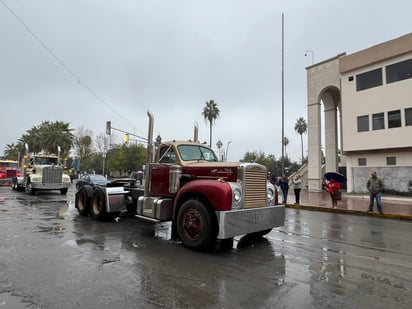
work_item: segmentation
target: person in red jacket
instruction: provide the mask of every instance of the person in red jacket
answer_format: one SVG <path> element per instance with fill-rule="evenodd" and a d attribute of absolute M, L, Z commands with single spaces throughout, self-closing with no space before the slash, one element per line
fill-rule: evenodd
<path fill-rule="evenodd" d="M 335 208 L 336 208 L 337 204 L 337 201 L 341 199 L 340 196 L 340 183 L 331 178 L 326 184 L 325 186 L 331 197 L 332 201 L 332 207 Z"/>

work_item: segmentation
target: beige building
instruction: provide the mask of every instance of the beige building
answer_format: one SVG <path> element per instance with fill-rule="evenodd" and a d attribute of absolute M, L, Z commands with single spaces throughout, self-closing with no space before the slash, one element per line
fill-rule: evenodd
<path fill-rule="evenodd" d="M 384 179 L 386 191 L 409 193 L 412 188 L 412 33 L 349 55 L 340 54 L 335 57 L 313 65 L 307 68 L 308 94 L 308 190 L 313 191 L 320 191 L 324 172 L 329 171 L 339 171 L 347 175 L 347 192 L 365 192 L 367 180 L 372 170 L 376 170 L 379 177 Z M 322 103 L 324 112 L 324 145 L 322 145 L 321 107 Z M 321 150 L 325 156 L 325 162 L 322 162 Z M 337 156 L 340 149 L 341 157 Z"/>

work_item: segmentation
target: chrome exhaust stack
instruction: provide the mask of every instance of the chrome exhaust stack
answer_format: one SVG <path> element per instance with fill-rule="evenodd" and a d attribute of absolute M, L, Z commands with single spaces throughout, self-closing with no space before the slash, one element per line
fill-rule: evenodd
<path fill-rule="evenodd" d="M 153 136 L 154 118 L 153 114 L 149 111 L 147 111 L 147 114 L 149 118 L 148 134 L 147 153 L 147 161 L 145 171 L 145 184 L 144 188 L 145 192 L 145 195 L 147 195 L 149 191 L 150 181 L 150 164 L 153 163 L 154 159 L 153 142 Z"/>
<path fill-rule="evenodd" d="M 194 143 L 197 143 L 198 141 L 198 124 L 196 121 L 194 124 Z"/>

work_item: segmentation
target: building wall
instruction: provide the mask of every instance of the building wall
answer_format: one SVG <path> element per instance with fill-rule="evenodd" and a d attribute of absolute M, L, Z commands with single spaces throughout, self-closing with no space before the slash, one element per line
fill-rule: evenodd
<path fill-rule="evenodd" d="M 341 58 L 340 65 L 342 105 L 342 149 L 347 161 L 348 192 L 366 192 L 366 182 L 372 170 L 376 170 L 385 180 L 385 190 L 404 193 L 409 191 L 408 184 L 412 179 L 412 137 L 412 126 L 405 126 L 405 109 L 412 108 L 412 78 L 406 79 L 386 84 L 386 66 L 406 60 L 412 59 L 412 33 Z M 357 75 L 379 68 L 382 68 L 382 85 L 363 90 L 357 91 Z M 401 110 L 401 127 L 388 128 L 388 111 Z M 384 129 L 373 130 L 373 114 L 384 113 Z M 358 116 L 369 116 L 369 130 L 364 132 L 358 132 Z M 397 165 L 388 165 L 387 157 L 394 157 Z M 359 165 L 359 159 L 363 160 L 365 165 Z"/>
<path fill-rule="evenodd" d="M 385 190 L 392 192 L 409 193 L 408 183 L 412 180 L 412 156 L 411 152 L 407 151 L 402 152 L 398 151 L 375 152 L 356 153 L 346 158 L 348 186 L 348 191 L 353 192 L 367 192 L 366 183 L 369 178 L 371 173 L 373 170 L 377 171 L 378 176 L 384 180 L 385 186 Z M 395 166 L 386 164 L 386 157 L 396 157 L 397 164 Z M 365 166 L 360 166 L 358 160 L 359 158 L 366 159 L 367 165 Z"/>
<path fill-rule="evenodd" d="M 372 170 L 376 170 L 385 181 L 386 190 L 397 192 L 412 192 L 409 183 L 412 179 L 412 125 L 406 126 L 405 121 L 405 110 L 412 108 L 412 77 L 386 84 L 386 66 L 406 60 L 412 59 L 412 32 L 404 36 L 371 47 L 349 55 L 341 54 L 334 58 L 319 63 L 307 68 L 308 90 L 308 187 L 309 191 L 317 191 L 322 177 L 322 164 L 320 158 L 320 105 L 322 100 L 325 105 L 325 116 L 329 116 L 329 121 L 325 120 L 327 137 L 331 137 L 326 143 L 326 170 L 334 171 L 336 148 L 341 147 L 342 153 L 341 164 L 346 161 L 347 187 L 347 192 L 366 192 L 366 184 Z M 375 69 L 382 69 L 382 84 L 377 86 L 357 91 L 357 76 Z M 388 112 L 400 110 L 401 116 L 401 126 L 388 129 Z M 384 113 L 384 128 L 379 130 L 373 130 L 373 114 Z M 341 145 L 336 144 L 336 107 L 340 109 L 341 137 Z M 369 130 L 361 133 L 358 128 L 358 117 L 368 115 Z M 394 159 L 396 163 L 390 162 L 389 158 Z"/>
<path fill-rule="evenodd" d="M 342 122 L 343 152 L 377 149 L 385 149 L 405 147 L 412 147 L 411 139 L 403 138 L 401 136 L 412 136 L 412 126 L 405 126 L 405 108 L 412 108 L 412 78 L 387 84 L 385 79 L 386 73 L 385 68 L 386 66 L 403 60 L 412 59 L 412 51 L 408 54 L 370 65 L 345 73 L 341 75 L 342 111 L 344 116 Z M 356 75 L 378 68 L 382 68 L 383 78 L 383 85 L 360 91 L 356 91 Z M 400 109 L 401 113 L 401 127 L 393 128 L 388 128 L 387 123 L 387 112 Z M 372 130 L 372 114 L 384 112 L 385 129 L 377 130 Z M 369 131 L 365 132 L 358 132 L 357 120 L 359 116 L 365 115 L 369 115 Z M 353 80 L 349 81 L 352 76 Z"/>

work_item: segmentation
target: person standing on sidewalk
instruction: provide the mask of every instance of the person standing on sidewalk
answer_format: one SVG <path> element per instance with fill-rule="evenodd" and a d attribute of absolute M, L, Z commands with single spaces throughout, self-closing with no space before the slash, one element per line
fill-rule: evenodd
<path fill-rule="evenodd" d="M 332 207 L 335 208 L 337 207 L 337 201 L 341 199 L 340 196 L 341 196 L 340 187 L 340 183 L 336 181 L 332 178 L 330 178 L 330 179 L 325 185 L 325 187 L 329 193 L 331 197 L 332 203 Z"/>
<path fill-rule="evenodd" d="M 299 205 L 300 203 L 300 195 L 302 183 L 301 175 L 299 174 L 297 174 L 295 178 L 293 180 L 294 189 L 295 197 L 295 204 Z"/>
<path fill-rule="evenodd" d="M 280 187 L 282 192 L 283 198 L 283 203 L 286 203 L 287 201 L 288 189 L 289 191 L 289 185 L 287 177 L 284 175 L 283 175 L 281 180 L 280 181 Z"/>
<path fill-rule="evenodd" d="M 378 178 L 377 175 L 376 171 L 371 172 L 371 177 L 368 181 L 367 184 L 367 188 L 369 192 L 369 196 L 370 200 L 369 205 L 367 212 L 373 212 L 373 209 L 374 199 L 376 199 L 377 208 L 379 213 L 383 215 L 381 200 L 381 191 L 383 188 L 383 183 L 382 179 Z"/>

